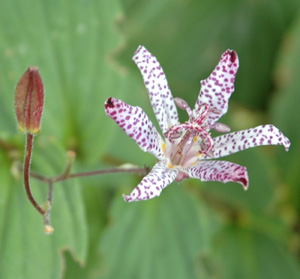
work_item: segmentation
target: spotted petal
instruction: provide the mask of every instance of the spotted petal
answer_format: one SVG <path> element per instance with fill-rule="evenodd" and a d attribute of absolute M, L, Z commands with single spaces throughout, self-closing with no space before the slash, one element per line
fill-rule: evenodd
<path fill-rule="evenodd" d="M 145 85 L 149 94 L 150 100 L 155 114 L 159 124 L 163 133 L 166 133 L 170 127 L 179 123 L 177 109 L 174 102 L 173 97 L 169 88 L 167 80 L 163 70 L 160 65 L 156 58 L 143 46 L 139 46 L 133 57 L 134 61 L 140 70 L 144 80 Z"/>
<path fill-rule="evenodd" d="M 264 145 L 283 145 L 288 152 L 290 144 L 289 139 L 284 136 L 281 131 L 274 126 L 269 124 L 270 125 L 263 125 L 253 128 L 246 130 L 239 131 L 219 136 L 213 139 L 214 145 L 211 151 L 213 152 L 214 158 L 219 158 L 239 151 L 257 146 Z"/>
<path fill-rule="evenodd" d="M 236 74 L 239 66 L 239 62 L 238 57 L 235 51 L 231 50 L 226 50 L 228 51 L 224 52 L 218 64 L 214 70 L 207 79 L 201 81 L 201 89 L 197 100 L 193 112 L 196 117 L 200 113 L 201 105 L 205 104 L 209 104 L 211 110 L 208 116 L 205 124 L 209 125 L 213 125 L 219 118 L 227 112 L 228 108 L 228 102 L 230 97 L 234 90 L 234 83 Z"/>
<path fill-rule="evenodd" d="M 167 167 L 165 162 L 161 161 L 156 164 L 153 168 L 151 172 L 145 177 L 143 179 L 137 187 L 133 190 L 129 196 L 123 195 L 124 200 L 128 202 L 144 200 L 151 199 L 160 195 L 161 191 L 167 186 L 174 181 L 178 173 L 178 169 L 170 169 Z"/>
<path fill-rule="evenodd" d="M 151 153 L 155 156 L 160 160 L 164 159 L 164 155 L 162 149 L 163 140 L 151 121 L 140 107 L 134 107 L 127 104 L 118 99 L 113 98 L 109 98 L 105 103 L 105 110 L 106 114 L 114 120 L 123 130 L 130 137 L 136 142 L 143 151 Z"/>
<path fill-rule="evenodd" d="M 197 178 L 203 181 L 219 181 L 224 183 L 231 182 L 235 182 L 239 183 L 243 186 L 245 190 L 247 190 L 249 182 L 247 171 L 246 167 L 235 164 L 230 162 L 224 161 L 218 161 L 212 160 L 214 161 L 200 161 L 197 165 L 193 167 L 185 168 L 185 170 L 191 178 Z"/>

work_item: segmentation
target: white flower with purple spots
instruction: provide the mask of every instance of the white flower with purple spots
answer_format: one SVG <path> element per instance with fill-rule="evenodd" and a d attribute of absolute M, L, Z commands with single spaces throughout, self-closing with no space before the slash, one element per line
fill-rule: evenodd
<path fill-rule="evenodd" d="M 221 132 L 229 132 L 230 128 L 226 125 L 218 122 L 219 118 L 227 112 L 229 99 L 234 90 L 234 82 L 239 64 L 236 52 L 228 49 L 222 56 L 217 66 L 208 78 L 201 82 L 201 90 L 193 110 L 188 105 L 185 101 L 179 98 L 173 98 L 166 79 L 164 72 L 156 58 L 141 45 L 132 58 L 140 70 L 150 98 L 153 109 L 165 139 L 163 139 L 145 113 L 140 107 L 134 107 L 114 98 L 108 98 L 105 104 L 106 114 L 110 117 L 138 144 L 141 149 L 155 155 L 158 161 L 151 171 L 129 195 L 123 195 L 126 202 L 150 199 L 160 195 L 161 191 L 175 180 L 180 181 L 186 178 L 197 178 L 204 181 L 236 182 L 242 184 L 245 190 L 248 188 L 248 176 L 246 167 L 225 161 L 213 160 L 245 149 L 261 145 L 283 145 L 288 152 L 290 141 L 273 125 L 263 125 L 247 130 L 235 132 L 212 138 L 210 134 L 211 129 Z M 188 113 L 189 121 L 180 125 L 176 105 Z"/>

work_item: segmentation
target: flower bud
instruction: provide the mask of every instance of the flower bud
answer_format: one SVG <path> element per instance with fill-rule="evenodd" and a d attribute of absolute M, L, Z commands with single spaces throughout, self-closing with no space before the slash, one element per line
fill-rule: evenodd
<path fill-rule="evenodd" d="M 18 83 L 16 87 L 15 94 L 15 108 L 18 124 L 18 130 L 23 133 L 38 134 L 41 128 L 41 120 L 44 104 L 44 89 L 42 80 L 36 66 L 30 66 L 27 71 L 23 74 Z"/>

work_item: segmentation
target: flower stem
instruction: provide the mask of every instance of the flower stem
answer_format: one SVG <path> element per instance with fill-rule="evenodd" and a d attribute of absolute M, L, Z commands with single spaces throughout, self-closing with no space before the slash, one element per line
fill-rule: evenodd
<path fill-rule="evenodd" d="M 85 172 L 69 174 L 66 177 L 65 172 L 61 175 L 51 178 L 46 177 L 42 175 L 32 172 L 31 171 L 31 176 L 36 179 L 47 183 L 51 182 L 53 183 L 66 180 L 69 179 L 81 177 L 87 177 L 97 175 L 115 173 L 129 173 L 148 174 L 150 170 L 150 169 L 146 167 L 142 168 L 114 168 L 98 170 Z"/>
<path fill-rule="evenodd" d="M 44 230 L 46 234 L 50 234 L 53 233 L 54 229 L 51 224 L 51 211 L 52 207 L 53 193 L 53 182 L 51 181 L 49 181 L 49 185 L 48 196 L 46 206 L 47 208 L 44 215 Z"/>
<path fill-rule="evenodd" d="M 62 181 L 63 180 L 70 179 L 78 177 L 84 177 L 96 175 L 114 173 L 144 173 L 146 172 L 145 168 L 112 168 L 110 169 L 106 169 L 93 171 L 85 172 L 70 174 L 67 176 L 59 176 L 53 179 L 54 182 Z"/>
<path fill-rule="evenodd" d="M 32 195 L 30 188 L 29 178 L 30 172 L 30 163 L 32 154 L 33 142 L 33 135 L 29 133 L 28 132 L 27 136 L 26 153 L 24 163 L 24 183 L 27 196 L 29 200 L 36 209 L 42 216 L 43 214 L 44 216 L 45 212 L 37 203 Z"/>

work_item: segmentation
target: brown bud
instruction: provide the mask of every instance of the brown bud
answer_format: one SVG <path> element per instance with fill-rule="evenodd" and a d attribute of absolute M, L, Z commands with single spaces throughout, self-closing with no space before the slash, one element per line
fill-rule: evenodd
<path fill-rule="evenodd" d="M 34 134 L 39 134 L 41 127 L 41 120 L 44 104 L 44 89 L 42 80 L 36 66 L 30 66 L 27 71 L 23 74 L 18 83 L 15 92 L 15 108 L 18 124 L 18 128 L 20 132 Z"/>

